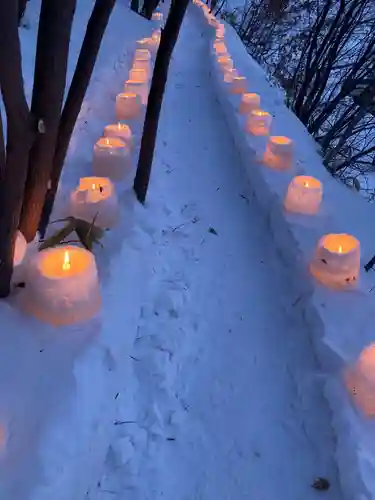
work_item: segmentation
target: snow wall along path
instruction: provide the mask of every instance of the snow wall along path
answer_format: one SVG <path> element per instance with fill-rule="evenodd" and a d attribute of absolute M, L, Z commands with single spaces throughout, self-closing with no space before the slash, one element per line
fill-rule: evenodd
<path fill-rule="evenodd" d="M 107 233 L 103 239 L 103 248 L 95 249 L 103 300 L 102 313 L 82 324 L 56 328 L 25 316 L 5 302 L 0 303 L 0 437 L 0 499 L 5 500 L 83 500 L 87 492 L 100 474 L 108 448 L 113 436 L 118 404 L 131 403 L 133 390 L 129 352 L 137 332 L 139 318 L 150 273 L 150 254 L 146 260 L 144 251 L 151 239 L 141 230 L 144 210 L 134 200 L 132 193 L 120 197 L 121 219 L 117 227 Z M 136 45 L 136 40 L 150 35 L 154 25 L 133 13 L 125 6 L 117 2 L 105 34 L 93 76 L 77 122 L 70 147 L 56 206 L 58 211 L 64 204 L 64 198 L 77 185 L 79 178 L 91 174 L 92 148 L 107 124 L 115 122 L 115 97 L 123 90 Z M 92 1 L 77 6 L 77 17 L 72 37 L 72 57 L 78 56 L 77 43 L 81 40 L 85 17 L 90 12 Z"/>
<path fill-rule="evenodd" d="M 287 135 L 295 142 L 295 165 L 291 171 L 281 173 L 267 168 L 259 161 L 265 149 L 265 141 L 245 133 L 243 120 L 239 114 L 237 99 L 229 94 L 223 83 L 212 47 L 216 29 L 207 23 L 199 6 L 193 6 L 197 22 L 204 24 L 208 56 L 212 73 L 213 90 L 216 94 L 240 156 L 243 168 L 248 177 L 249 188 L 266 218 L 274 243 L 290 273 L 290 287 L 294 291 L 296 299 L 291 311 L 305 326 L 306 332 L 310 332 L 321 364 L 326 396 L 332 411 L 332 420 L 337 439 L 336 455 L 343 492 L 351 499 L 375 499 L 375 422 L 364 418 L 353 406 L 344 387 L 342 373 L 347 365 L 354 362 L 363 348 L 374 342 L 375 299 L 373 291 L 373 275 L 362 272 L 359 288 L 349 292 L 335 292 L 324 288 L 312 280 L 308 272 L 308 265 L 318 240 L 326 233 L 350 233 L 361 242 L 362 267 L 375 253 L 375 228 L 366 222 L 373 219 L 374 208 L 366 203 L 361 197 L 332 178 L 324 168 L 313 139 L 292 112 L 285 107 L 281 91 L 270 87 L 264 72 L 249 55 L 233 28 L 225 23 L 225 40 L 227 48 L 239 73 L 247 78 L 248 91 L 260 94 L 263 108 L 274 116 L 270 135 Z M 288 184 L 295 175 L 311 175 L 321 180 L 324 190 L 324 199 L 321 212 L 312 218 L 288 215 L 283 211 L 283 202 Z"/>

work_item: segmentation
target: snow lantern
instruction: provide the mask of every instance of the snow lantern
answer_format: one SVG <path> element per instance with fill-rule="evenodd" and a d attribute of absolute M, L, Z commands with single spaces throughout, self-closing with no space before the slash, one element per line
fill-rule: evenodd
<path fill-rule="evenodd" d="M 310 264 L 310 270 L 313 276 L 319 281 L 328 287 L 333 288 L 344 288 L 355 285 L 359 278 L 360 270 L 360 243 L 353 235 L 345 234 L 329 234 L 322 237 L 318 243 L 312 260 Z"/>
<path fill-rule="evenodd" d="M 240 114 L 248 114 L 252 111 L 258 109 L 260 109 L 260 98 L 259 94 L 246 92 L 242 95 L 240 104 L 239 109 Z"/>
<path fill-rule="evenodd" d="M 223 39 L 225 34 L 225 28 L 224 24 L 219 22 L 217 26 L 216 33 L 216 39 Z"/>
<path fill-rule="evenodd" d="M 247 90 L 247 81 L 245 77 L 237 75 L 235 75 L 231 84 L 230 89 L 230 93 L 232 94 L 236 94 L 236 95 L 245 93 Z"/>
<path fill-rule="evenodd" d="M 142 47 L 136 49 L 134 57 L 134 60 L 143 60 L 150 61 L 151 59 L 151 55 L 150 51 L 146 48 Z M 139 41 L 136 43 L 140 43 L 143 46 L 145 42 L 143 41 L 147 39 L 144 39 Z"/>
<path fill-rule="evenodd" d="M 272 122 L 272 116 L 267 112 L 259 109 L 251 111 L 248 117 L 246 125 L 246 130 L 250 133 L 255 136 L 265 136 L 269 135 Z"/>
<path fill-rule="evenodd" d="M 152 21 L 163 21 L 163 14 L 160 12 L 157 11 L 152 14 Z"/>
<path fill-rule="evenodd" d="M 126 124 L 120 122 L 116 124 L 110 124 L 105 127 L 103 135 L 105 137 L 120 138 L 131 150 L 133 147 L 133 136 L 130 127 Z"/>
<path fill-rule="evenodd" d="M 142 105 L 141 97 L 137 94 L 133 92 L 125 92 L 117 95 L 116 100 L 116 116 L 118 120 L 131 120 L 135 119 L 139 117 L 141 113 Z"/>
<path fill-rule="evenodd" d="M 23 310 L 41 320 L 56 326 L 84 321 L 88 320 L 100 310 L 101 302 L 97 268 L 94 256 L 91 252 L 79 247 L 68 245 L 44 250 L 36 254 L 29 262 L 27 286 L 21 296 Z"/>
<path fill-rule="evenodd" d="M 238 77 L 238 73 L 236 69 L 232 68 L 230 69 L 225 69 L 224 72 L 224 82 L 232 84 L 233 82 L 235 77 Z"/>
<path fill-rule="evenodd" d="M 80 179 L 79 185 L 72 193 L 70 199 L 70 215 L 88 222 L 95 220 L 95 225 L 103 229 L 112 228 L 118 220 L 119 212 L 118 203 L 113 184 L 108 178 L 100 177 L 85 177 Z"/>
<path fill-rule="evenodd" d="M 284 170 L 288 169 L 292 166 L 293 160 L 293 142 L 290 138 L 283 136 L 271 136 L 268 141 L 265 152 L 264 157 L 264 163 L 270 167 L 279 170 Z"/>
<path fill-rule="evenodd" d="M 107 177 L 113 181 L 120 181 L 129 176 L 131 171 L 130 150 L 129 146 L 125 144 L 122 140 L 116 137 L 103 137 L 98 140 L 94 146 L 93 161 L 93 172 L 95 176 L 102 177 Z"/>
<path fill-rule="evenodd" d="M 144 68 L 132 68 L 129 73 L 129 80 L 131 80 L 141 82 L 146 82 L 149 78 L 147 70 Z"/>
<path fill-rule="evenodd" d="M 140 96 L 141 102 L 144 105 L 148 104 L 147 103 L 149 90 L 149 86 L 147 82 L 142 82 L 128 79 L 125 83 L 125 87 L 124 92 L 127 93 L 132 93 L 136 94 Z"/>
<path fill-rule="evenodd" d="M 227 53 L 227 49 L 225 43 L 222 39 L 215 39 L 213 46 L 215 51 L 217 55 L 226 55 Z"/>
<path fill-rule="evenodd" d="M 284 202 L 285 209 L 289 212 L 299 213 L 309 215 L 316 214 L 319 210 L 322 200 L 323 190 L 321 182 L 316 178 L 309 176 L 296 176 L 291 182 L 288 187 L 287 193 Z"/>
<path fill-rule="evenodd" d="M 229 55 L 222 55 L 217 57 L 217 62 L 223 71 L 233 69 L 233 61 Z"/>
<path fill-rule="evenodd" d="M 345 383 L 355 405 L 368 417 L 375 418 L 375 344 L 366 347 L 360 354 L 354 366 L 350 366 L 344 373 Z"/>

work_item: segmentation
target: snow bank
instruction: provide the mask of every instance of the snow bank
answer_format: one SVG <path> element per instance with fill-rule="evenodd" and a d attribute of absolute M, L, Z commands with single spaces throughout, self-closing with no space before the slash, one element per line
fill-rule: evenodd
<path fill-rule="evenodd" d="M 137 332 L 138 323 L 149 277 L 150 261 L 145 259 L 145 251 L 151 239 L 140 228 L 143 223 L 143 209 L 135 203 L 132 193 L 120 194 L 121 221 L 117 227 L 107 233 L 103 241 L 103 247 L 95 251 L 102 291 L 103 305 L 100 315 L 83 324 L 54 328 L 22 315 L 11 303 L 0 303 L 1 332 L 0 371 L 0 498 L 16 500 L 82 500 L 100 473 L 115 428 L 114 424 L 118 406 L 132 400 L 133 382 L 129 355 Z M 66 194 L 76 186 L 80 177 L 91 173 L 92 148 L 95 142 L 102 134 L 104 126 L 115 121 L 115 97 L 123 88 L 135 47 L 135 40 L 151 34 L 153 24 L 132 13 L 124 5 L 116 4 L 103 43 L 92 80 L 77 123 L 69 152 L 58 201 L 63 202 Z M 91 0 L 79 0 L 72 42 L 72 61 L 70 65 L 70 75 L 92 4 Z M 29 96 L 32 67 L 31 44 L 35 42 L 35 11 L 28 15 L 32 22 L 31 29 L 22 34 L 23 44 L 30 44 L 24 55 L 25 86 Z M 124 378 L 128 382 L 124 391 Z"/>
<path fill-rule="evenodd" d="M 314 141 L 296 117 L 284 104 L 281 91 L 270 87 L 264 72 L 251 58 L 232 27 L 225 25 L 225 40 L 227 48 L 239 73 L 248 79 L 248 91 L 261 94 L 262 108 L 274 117 L 270 135 L 286 135 L 295 141 L 295 162 L 292 170 L 279 172 L 264 166 L 260 160 L 265 147 L 265 139 L 252 137 L 244 131 L 244 121 L 237 111 L 239 102 L 235 96 L 231 96 L 223 82 L 211 48 L 215 30 L 204 20 L 202 10 L 194 6 L 197 22 L 205 22 L 208 51 L 208 63 L 212 76 L 213 86 L 239 155 L 239 162 L 248 175 L 249 194 L 255 197 L 267 220 L 277 249 L 285 264 L 290 270 L 290 286 L 297 298 L 288 314 L 301 317 L 306 327 L 300 334 L 310 334 L 323 371 L 322 377 L 325 381 L 325 393 L 332 410 L 332 422 L 337 438 L 336 457 L 343 489 L 351 499 L 375 498 L 375 426 L 375 422 L 367 420 L 353 407 L 342 382 L 342 371 L 347 364 L 353 362 L 363 348 L 374 340 L 373 323 L 375 304 L 372 289 L 373 275 L 364 273 L 363 266 L 375 252 L 375 226 L 367 222 L 373 219 L 373 207 L 367 204 L 360 196 L 331 177 L 323 166 Z M 315 247 L 321 236 L 330 233 L 348 232 L 360 240 L 362 255 L 362 268 L 360 285 L 356 290 L 341 292 L 330 291 L 317 283 L 309 276 L 308 265 Z M 319 215 L 311 217 L 287 214 L 282 207 L 288 184 L 294 175 L 313 175 L 322 182 L 324 189 L 324 201 Z"/>

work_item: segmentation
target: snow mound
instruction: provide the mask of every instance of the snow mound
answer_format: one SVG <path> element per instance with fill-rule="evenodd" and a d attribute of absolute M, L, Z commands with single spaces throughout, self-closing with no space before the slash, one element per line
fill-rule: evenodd
<path fill-rule="evenodd" d="M 216 30 L 204 20 L 201 9 L 196 8 L 197 22 L 205 23 L 207 43 L 213 86 L 238 152 L 240 163 L 247 174 L 249 194 L 256 198 L 272 233 L 275 246 L 291 276 L 290 289 L 294 291 L 296 299 L 289 313 L 299 318 L 305 326 L 305 334 L 310 334 L 323 371 L 322 377 L 325 381 L 325 393 L 332 411 L 332 423 L 337 437 L 336 454 L 342 488 L 350 499 L 375 499 L 375 422 L 364 418 L 353 406 L 343 383 L 342 371 L 348 364 L 353 362 L 364 347 L 373 342 L 373 319 L 375 310 L 372 275 L 364 273 L 363 266 L 375 253 L 375 229 L 367 221 L 373 218 L 373 207 L 367 204 L 359 195 L 332 178 L 323 166 L 316 144 L 303 125 L 285 105 L 282 92 L 278 89 L 270 87 L 264 72 L 250 56 L 233 28 L 225 23 L 225 44 L 239 74 L 247 78 L 248 91 L 260 94 L 263 109 L 273 116 L 271 135 L 286 135 L 295 142 L 295 161 L 292 169 L 280 172 L 271 169 L 262 164 L 267 138 L 254 137 L 245 132 L 245 119 L 238 113 L 239 97 L 230 94 L 218 67 L 212 46 Z M 311 278 L 308 267 L 317 242 L 325 233 L 350 233 L 361 242 L 362 266 L 359 288 L 350 291 L 338 292 L 326 289 Z M 311 217 L 287 214 L 283 207 L 284 199 L 289 182 L 297 175 L 309 175 L 317 178 L 323 183 L 324 201 L 319 214 Z"/>

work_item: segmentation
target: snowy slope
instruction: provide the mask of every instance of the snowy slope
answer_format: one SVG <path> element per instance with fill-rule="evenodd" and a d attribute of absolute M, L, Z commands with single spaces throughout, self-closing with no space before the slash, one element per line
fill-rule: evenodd
<path fill-rule="evenodd" d="M 102 313 L 85 324 L 55 329 L 22 315 L 10 304 L 2 302 L 0 306 L 0 318 L 2 326 L 0 333 L 0 425 L 2 437 L 0 481 L 0 498 L 18 500 L 40 500 L 52 498 L 63 500 L 82 500 L 103 462 L 113 431 L 113 420 L 120 395 L 119 380 L 126 378 L 130 367 L 129 349 L 135 335 L 149 272 L 148 263 L 143 260 L 143 249 L 148 246 L 149 238 L 138 226 L 142 218 L 142 210 L 135 205 L 131 194 L 121 198 L 122 217 L 119 226 L 104 237 L 104 248 L 96 251 L 102 288 L 103 304 Z M 123 89 L 137 39 L 151 33 L 152 24 L 129 11 L 127 7 L 118 3 L 113 12 L 90 86 L 74 134 L 64 175 L 62 195 L 75 187 L 80 177 L 90 172 L 93 144 L 102 134 L 103 127 L 115 120 L 115 95 Z M 38 0 L 31 0 L 26 20 L 30 27 L 21 29 L 25 86 L 29 97 L 32 85 L 33 58 L 37 28 Z M 79 0 L 71 43 L 70 79 L 84 33 L 85 25 L 93 4 L 92 0 Z M 121 388 L 121 398 L 130 397 L 132 386 L 129 382 L 126 390 Z"/>
<path fill-rule="evenodd" d="M 342 499 L 334 458 L 334 439 L 328 405 L 322 394 L 323 382 L 307 330 L 293 313 L 294 293 L 287 287 L 290 277 L 273 244 L 272 236 L 248 187 L 246 177 L 240 167 L 240 160 L 216 97 L 209 73 L 208 42 L 196 17 L 189 11 L 173 57 L 160 126 L 148 210 L 150 229 L 157 254 L 148 302 L 144 305 L 141 324 L 133 350 L 133 369 L 138 383 L 134 404 L 120 408 L 117 433 L 106 461 L 106 468 L 95 491 L 90 492 L 90 500 L 161 499 L 167 500 L 218 499 L 314 499 L 317 494 L 310 486 L 315 476 L 326 476 L 332 484 L 325 498 Z"/>

